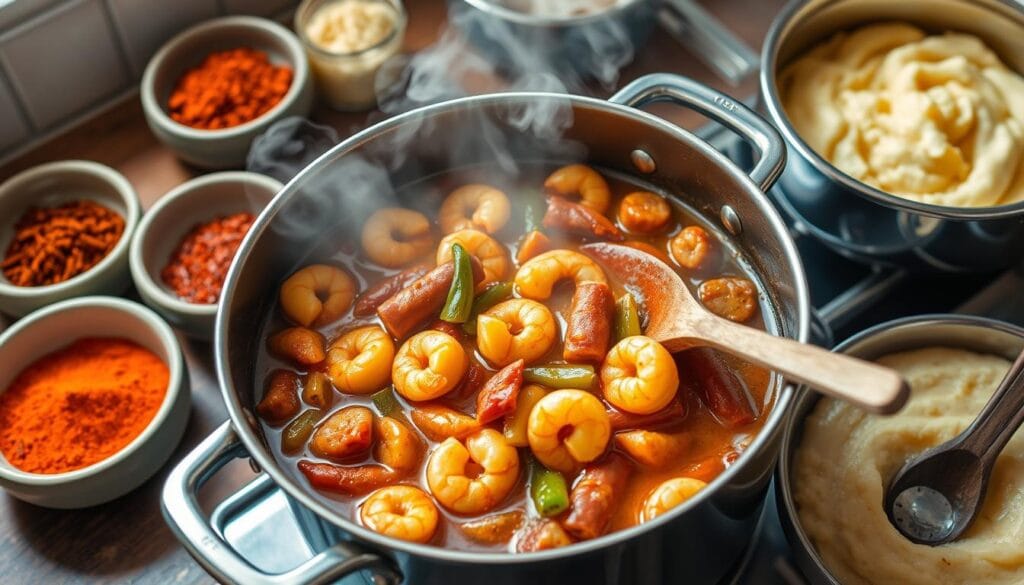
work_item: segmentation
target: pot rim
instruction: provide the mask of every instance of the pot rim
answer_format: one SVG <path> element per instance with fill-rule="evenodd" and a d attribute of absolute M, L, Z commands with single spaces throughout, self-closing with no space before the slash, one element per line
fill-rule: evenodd
<path fill-rule="evenodd" d="M 469 6 L 489 16 L 520 25 L 538 27 L 571 27 L 584 26 L 616 17 L 637 5 L 650 2 L 648 0 L 617 0 L 612 6 L 594 13 L 577 16 L 537 16 L 532 14 L 511 9 L 501 5 L 491 0 L 460 0 Z"/>
<path fill-rule="evenodd" d="M 816 394 L 803 385 L 795 392 L 791 409 L 783 426 L 779 458 L 774 475 L 776 487 L 775 499 L 787 537 L 794 549 L 798 548 L 831 585 L 841 585 L 826 564 L 804 529 L 793 495 L 791 476 L 794 466 L 795 443 L 798 429 L 802 431 L 803 424 L 815 404 L 824 397 Z M 997 331 L 1013 335 L 1024 340 L 1024 327 L 989 317 L 955 314 L 926 314 L 900 318 L 875 325 L 848 338 L 836 346 L 833 351 L 848 354 L 849 350 L 877 336 L 904 329 L 929 328 L 941 325 L 967 326 L 972 328 Z M 941 346 L 943 340 L 936 340 L 934 345 Z"/>
<path fill-rule="evenodd" d="M 823 175 L 863 198 L 893 209 L 936 218 L 966 221 L 1001 219 L 1020 216 L 1024 217 L 1024 201 L 996 206 L 976 207 L 958 207 L 923 203 L 891 194 L 861 181 L 842 171 L 826 160 L 804 141 L 792 126 L 780 99 L 777 82 L 779 48 L 786 37 L 784 30 L 792 21 L 797 12 L 806 4 L 808 0 L 790 0 L 773 21 L 764 42 L 759 77 L 760 87 L 769 116 L 783 135 L 788 145 Z M 995 0 L 1000 4 L 1018 13 L 1020 22 L 1024 23 L 1024 8 L 1012 0 Z"/>
<path fill-rule="evenodd" d="M 776 403 L 762 429 L 739 461 L 710 482 L 709 487 L 685 503 L 652 521 L 562 548 L 525 554 L 504 552 L 468 552 L 398 540 L 372 531 L 343 516 L 309 493 L 310 489 L 301 485 L 284 471 L 251 429 L 231 380 L 227 342 L 228 310 L 241 268 L 256 242 L 297 185 L 308 175 L 316 172 L 339 156 L 352 152 L 376 136 L 400 126 L 416 118 L 423 118 L 453 110 L 482 107 L 495 103 L 507 103 L 517 100 L 564 100 L 574 106 L 608 110 L 672 134 L 680 141 L 713 161 L 756 197 L 755 202 L 775 233 L 793 272 L 797 325 L 792 338 L 805 343 L 808 339 L 810 324 L 810 299 L 807 283 L 797 250 L 782 219 L 764 194 L 742 170 L 722 154 L 687 130 L 639 109 L 591 97 L 544 92 L 510 92 L 464 97 L 422 107 L 391 118 L 359 132 L 329 150 L 295 176 L 263 211 L 245 237 L 229 270 L 218 307 L 214 341 L 214 354 L 218 380 L 233 427 L 253 459 L 291 497 L 318 516 L 363 541 L 386 550 L 400 552 L 438 561 L 498 565 L 537 563 L 587 554 L 628 541 L 641 533 L 657 529 L 701 504 L 720 486 L 725 484 L 747 466 L 755 453 L 765 449 L 784 423 L 795 393 L 795 387 L 779 377 Z"/>

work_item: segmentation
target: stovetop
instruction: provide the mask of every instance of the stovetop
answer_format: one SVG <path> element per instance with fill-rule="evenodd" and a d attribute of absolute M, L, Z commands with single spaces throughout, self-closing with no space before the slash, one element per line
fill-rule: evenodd
<path fill-rule="evenodd" d="M 1024 262 L 1018 268 L 1000 274 L 948 275 L 928 275 L 910 274 L 898 268 L 860 264 L 837 254 L 807 235 L 801 225 L 790 222 L 790 230 L 805 266 L 815 313 L 814 342 L 827 347 L 877 323 L 912 314 L 957 312 L 988 316 L 1024 325 Z M 255 566 L 271 573 L 283 572 L 312 557 L 316 553 L 303 536 L 284 495 L 264 474 L 217 507 L 212 517 L 212 523 L 226 541 Z M 749 550 L 723 585 L 801 585 L 806 583 L 790 559 L 790 552 L 778 518 L 772 489 L 768 495 L 757 533 Z M 717 125 L 709 125 L 697 133 L 746 169 L 751 166 L 749 151 L 732 135 Z M 370 583 L 358 575 L 340 581 L 346 585 Z"/>

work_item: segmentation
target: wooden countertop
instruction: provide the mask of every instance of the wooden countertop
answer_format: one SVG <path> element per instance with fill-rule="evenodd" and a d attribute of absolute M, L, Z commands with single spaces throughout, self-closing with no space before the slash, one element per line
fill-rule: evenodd
<path fill-rule="evenodd" d="M 191 376 L 193 407 L 186 435 L 170 463 L 158 474 L 132 493 L 102 506 L 76 511 L 49 510 L 21 502 L 3 492 L 0 496 L 0 565 L 5 583 L 75 583 L 80 582 L 191 583 L 212 581 L 208 574 L 190 558 L 163 522 L 158 494 L 170 467 L 227 417 L 215 379 L 210 345 L 181 338 Z M 44 162 L 71 158 L 95 160 L 120 170 L 134 186 L 146 208 L 167 191 L 201 172 L 182 163 L 157 141 L 146 126 L 137 97 L 130 98 L 92 120 L 1 167 L 0 181 L 17 172 Z M 674 72 L 713 85 L 741 99 L 756 93 L 756 82 L 748 79 L 740 88 L 729 87 L 664 32 L 658 30 L 636 61 L 622 72 L 621 83 L 651 72 Z M 703 1 L 707 8 L 757 51 L 772 19 L 782 6 L 783 0 L 764 0 L 753 3 L 742 0 Z M 446 20 L 443 0 L 406 1 L 409 15 L 404 51 L 413 52 L 434 43 Z M 215 478 L 202 495 L 208 509 L 254 476 L 245 462 L 236 462 Z M 336 127 L 343 137 L 365 126 L 369 118 L 380 118 L 380 114 L 340 114 L 317 108 L 313 119 Z M 657 112 L 691 128 L 701 123 L 697 116 L 663 108 Z M 595 95 L 608 95 L 607 90 L 595 90 Z"/>

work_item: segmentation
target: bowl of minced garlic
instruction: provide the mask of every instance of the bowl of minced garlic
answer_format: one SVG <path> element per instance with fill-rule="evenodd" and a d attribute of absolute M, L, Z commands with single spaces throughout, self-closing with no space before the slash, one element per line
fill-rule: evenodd
<path fill-rule="evenodd" d="M 56 508 L 81 508 L 106 502 L 130 492 L 156 473 L 172 454 L 184 433 L 190 409 L 187 375 L 179 345 L 171 328 L 147 307 L 115 297 L 85 297 L 57 303 L 28 315 L 0 335 L 0 449 L 0 486 L 19 499 L 42 506 Z"/>

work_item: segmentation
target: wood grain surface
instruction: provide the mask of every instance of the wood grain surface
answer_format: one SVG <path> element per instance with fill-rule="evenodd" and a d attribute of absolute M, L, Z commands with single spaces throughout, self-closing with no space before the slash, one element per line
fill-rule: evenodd
<path fill-rule="evenodd" d="M 78 583 L 111 582 L 154 583 L 204 583 L 212 580 L 189 556 L 167 528 L 159 511 L 159 490 L 171 466 L 227 417 L 214 376 L 210 345 L 181 338 L 191 376 L 193 407 L 186 435 L 170 463 L 160 473 L 131 494 L 104 505 L 77 511 L 48 510 L 18 501 L 0 492 L 0 583 Z M 133 184 L 146 208 L 153 204 L 162 194 L 200 172 L 178 161 L 171 152 L 160 145 L 146 126 L 137 96 L 133 96 L 91 120 L 0 168 L 0 182 L 19 171 L 44 162 L 72 158 L 94 160 L 116 168 Z M 683 74 L 744 98 L 756 93 L 756 81 L 748 80 L 740 88 L 729 87 L 664 32 L 658 30 L 635 62 L 622 73 L 622 83 L 649 72 L 673 72 Z M 784 3 L 780 0 L 704 0 L 705 7 L 758 51 L 771 20 Z M 410 17 L 404 50 L 411 53 L 433 43 L 445 26 L 444 0 L 405 0 Z M 208 509 L 254 476 L 244 462 L 237 462 L 218 475 L 201 495 Z M 313 119 L 335 126 L 343 137 L 382 117 L 380 113 L 340 114 L 317 108 Z M 700 126 L 700 117 L 663 107 L 656 112 L 689 127 Z M 590 92 L 604 97 L 611 91 L 598 88 Z"/>

